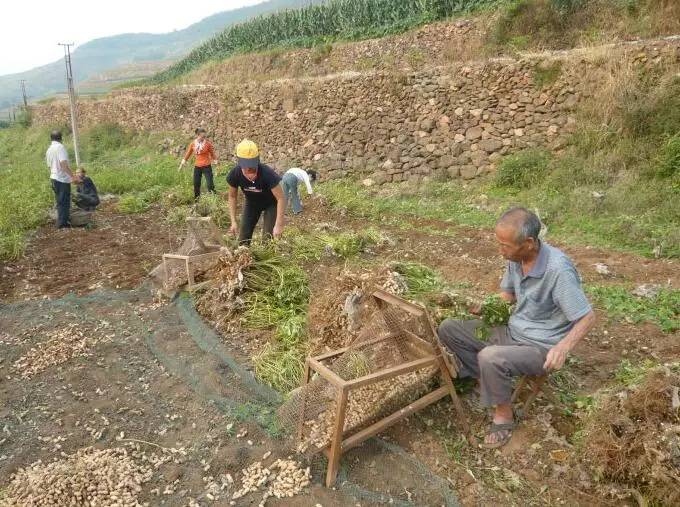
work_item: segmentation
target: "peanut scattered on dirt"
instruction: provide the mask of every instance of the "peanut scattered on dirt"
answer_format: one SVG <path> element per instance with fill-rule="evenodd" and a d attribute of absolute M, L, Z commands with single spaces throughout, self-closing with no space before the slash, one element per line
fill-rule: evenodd
<path fill-rule="evenodd" d="M 125 448 L 103 449 L 95 449 L 88 446 L 60 460 L 49 463 L 38 461 L 14 474 L 7 488 L 5 497 L 0 502 L 2 507 L 26 507 L 50 505 L 92 505 L 118 507 L 136 506 L 140 505 L 137 499 L 143 484 L 151 479 L 154 467 L 133 458 L 132 454 Z"/>
<path fill-rule="evenodd" d="M 83 329 L 76 324 L 70 324 L 64 328 L 47 333 L 47 339 L 39 343 L 30 349 L 27 354 L 16 360 L 13 366 L 14 371 L 24 379 L 28 379 L 50 367 L 62 364 L 75 357 L 89 356 L 89 350 L 100 342 L 110 339 Z"/>
<path fill-rule="evenodd" d="M 250 493 L 258 491 L 262 486 L 268 485 L 259 504 L 260 507 L 264 507 L 268 499 L 272 497 L 279 498 L 290 498 L 300 493 L 310 484 L 311 474 L 309 467 L 303 469 L 297 461 L 290 459 L 278 459 L 268 467 L 264 467 L 260 461 L 254 462 L 242 471 L 242 487 L 232 495 L 232 503 Z"/>

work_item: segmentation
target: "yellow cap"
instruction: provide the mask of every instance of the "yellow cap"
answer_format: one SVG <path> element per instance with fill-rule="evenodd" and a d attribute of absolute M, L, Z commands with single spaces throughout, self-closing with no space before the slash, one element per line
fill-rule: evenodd
<path fill-rule="evenodd" d="M 252 140 L 245 139 L 239 143 L 236 148 L 236 154 L 240 167 L 257 167 L 259 164 L 259 151 L 257 146 Z"/>

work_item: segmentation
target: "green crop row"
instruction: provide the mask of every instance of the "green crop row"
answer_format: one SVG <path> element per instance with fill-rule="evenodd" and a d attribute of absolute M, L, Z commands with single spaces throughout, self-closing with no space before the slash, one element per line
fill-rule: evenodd
<path fill-rule="evenodd" d="M 224 58 L 237 53 L 262 50 L 276 46 L 304 46 L 321 40 L 354 39 L 377 36 L 405 30 L 423 23 L 446 18 L 456 14 L 498 2 L 498 0 L 333 0 L 326 3 L 308 6 L 294 10 L 286 10 L 258 17 L 243 23 L 231 26 L 195 49 L 179 62 L 152 78 L 153 82 L 159 83 L 166 82 L 191 71 L 209 60 Z"/>

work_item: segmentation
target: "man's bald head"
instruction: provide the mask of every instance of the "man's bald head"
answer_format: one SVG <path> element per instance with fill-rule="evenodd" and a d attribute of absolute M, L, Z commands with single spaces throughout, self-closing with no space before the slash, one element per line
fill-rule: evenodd
<path fill-rule="evenodd" d="M 531 239 L 537 242 L 541 228 L 541 222 L 537 215 L 526 208 L 520 207 L 514 207 L 503 213 L 496 223 L 497 228 L 511 229 L 515 231 L 514 236 L 515 242 L 518 244 L 524 243 L 527 239 Z"/>

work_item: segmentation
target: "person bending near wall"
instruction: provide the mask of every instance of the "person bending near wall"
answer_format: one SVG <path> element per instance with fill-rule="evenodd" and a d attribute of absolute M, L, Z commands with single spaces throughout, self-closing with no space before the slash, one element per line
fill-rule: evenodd
<path fill-rule="evenodd" d="M 540 240 L 541 222 L 535 214 L 524 208 L 511 208 L 500 217 L 494 230 L 500 253 L 508 262 L 500 287 L 500 297 L 516 306 L 507 326 L 493 327 L 489 341 L 481 341 L 475 337 L 475 330 L 483 323 L 479 320 L 445 320 L 440 326 L 438 332 L 439 339 L 457 362 L 460 377 L 473 377 L 479 380 L 482 406 L 494 408 L 493 419 L 483 444 L 487 448 L 496 448 L 508 443 L 516 424 L 511 403 L 512 378 L 523 375 L 540 376 L 562 368 L 569 354 L 594 325 L 595 316 L 582 288 L 580 278 L 570 259 L 560 250 Z"/>
<path fill-rule="evenodd" d="M 295 167 L 288 169 L 282 178 L 282 186 L 288 207 L 292 207 L 292 212 L 296 215 L 302 212 L 303 207 L 301 201 L 298 189 L 299 183 L 303 183 L 306 187 L 308 195 L 313 195 L 312 182 L 316 181 L 317 175 L 316 171 L 312 170 L 305 170 Z"/>
<path fill-rule="evenodd" d="M 192 155 L 195 155 L 195 164 L 193 176 L 194 197 L 197 201 L 200 196 L 201 190 L 202 177 L 205 176 L 206 184 L 209 192 L 215 193 L 212 164 L 218 165 L 218 161 L 215 153 L 213 144 L 207 137 L 205 129 L 201 128 L 195 129 L 196 139 L 191 142 L 182 160 L 178 169 L 181 170 Z"/>
<path fill-rule="evenodd" d="M 281 185 L 281 177 L 270 167 L 260 162 L 258 146 L 252 141 L 245 139 L 236 148 L 237 165 L 227 174 L 227 182 L 229 186 L 229 206 L 231 222 L 230 234 L 238 235 L 240 244 L 250 244 L 254 230 L 261 216 L 264 215 L 263 226 L 263 239 L 277 238 L 281 236 L 284 224 L 284 215 L 286 204 Z M 243 193 L 245 200 L 239 230 L 236 216 L 238 193 L 239 187 Z"/>

